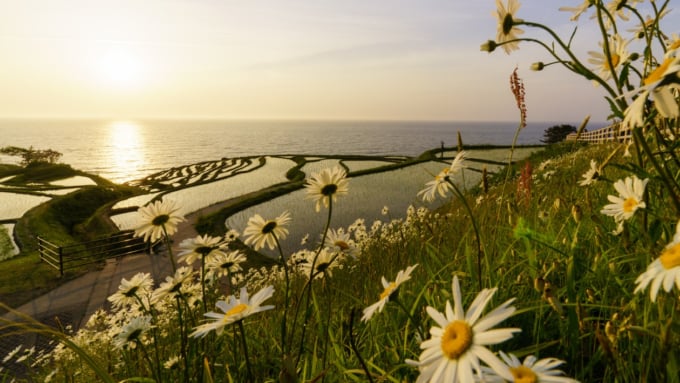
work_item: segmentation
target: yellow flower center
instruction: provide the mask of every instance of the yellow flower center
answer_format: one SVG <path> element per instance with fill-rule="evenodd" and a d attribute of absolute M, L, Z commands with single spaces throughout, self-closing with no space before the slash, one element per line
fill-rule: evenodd
<path fill-rule="evenodd" d="M 156 216 L 151 222 L 153 226 L 162 226 L 169 221 L 170 217 L 166 214 L 161 214 L 163 215 Z"/>
<path fill-rule="evenodd" d="M 680 243 L 678 243 L 669 248 L 665 249 L 662 253 L 660 257 L 660 261 L 664 268 L 668 270 L 674 268 L 680 266 Z"/>
<path fill-rule="evenodd" d="M 228 317 L 239 314 L 246 310 L 249 306 L 243 303 L 239 303 L 241 304 L 236 305 L 229 310 L 225 313 L 224 317 L 225 321 Z"/>
<path fill-rule="evenodd" d="M 512 29 L 514 22 L 512 15 L 513 14 L 507 13 L 504 17 L 502 23 L 503 35 L 508 35 Z"/>
<path fill-rule="evenodd" d="M 670 65 L 672 61 L 669 57 L 666 60 L 647 76 L 644 80 L 644 84 L 647 85 L 657 82 L 661 80 L 664 74 Z"/>
<path fill-rule="evenodd" d="M 344 251 L 349 249 L 349 245 L 344 241 L 342 240 L 338 240 L 334 242 L 334 245 Z"/>
<path fill-rule="evenodd" d="M 396 288 L 396 284 L 395 282 L 391 282 L 384 290 L 380 295 L 380 300 L 382 300 L 391 295 L 395 288 Z"/>
<path fill-rule="evenodd" d="M 637 207 L 639 203 L 635 198 L 629 197 L 624 201 L 623 206 L 623 211 L 627 213 L 630 213 L 634 211 Z"/>
<path fill-rule="evenodd" d="M 611 57 L 611 63 L 614 69 L 615 68 L 616 68 L 620 62 L 621 58 L 619 55 L 614 53 Z M 609 62 L 605 61 L 604 65 L 606 69 L 611 70 L 613 69 L 609 67 Z"/>
<path fill-rule="evenodd" d="M 473 333 L 471 328 L 465 321 L 457 320 L 448 324 L 441 339 L 441 346 L 443 354 L 452 360 L 456 360 L 466 352 L 472 344 Z"/>
<path fill-rule="evenodd" d="M 538 379 L 535 373 L 529 368 L 523 365 L 516 367 L 510 367 L 510 371 L 514 378 L 514 383 L 537 383 Z"/>
<path fill-rule="evenodd" d="M 261 230 L 262 234 L 269 234 L 274 231 L 275 227 L 276 229 L 277 223 L 274 221 L 268 221 L 262 228 Z"/>
<path fill-rule="evenodd" d="M 321 194 L 325 196 L 330 196 L 336 193 L 338 186 L 335 184 L 327 184 L 329 185 L 325 185 L 321 190 Z"/>

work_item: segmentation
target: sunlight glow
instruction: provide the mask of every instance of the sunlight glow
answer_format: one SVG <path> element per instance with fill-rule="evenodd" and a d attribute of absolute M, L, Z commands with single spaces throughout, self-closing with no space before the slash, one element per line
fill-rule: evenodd
<path fill-rule="evenodd" d="M 108 125 L 109 131 L 110 152 L 109 153 L 109 162 L 113 164 L 118 174 L 115 180 L 118 182 L 123 181 L 128 181 L 138 176 L 141 169 L 145 169 L 145 145 L 142 134 L 140 134 L 141 126 L 135 122 L 129 121 L 116 121 Z"/>
<path fill-rule="evenodd" d="M 97 63 L 96 74 L 98 80 L 107 86 L 121 88 L 130 88 L 140 86 L 144 77 L 144 66 L 140 57 L 131 51 L 120 48 L 116 48 L 108 51 L 99 58 Z"/>

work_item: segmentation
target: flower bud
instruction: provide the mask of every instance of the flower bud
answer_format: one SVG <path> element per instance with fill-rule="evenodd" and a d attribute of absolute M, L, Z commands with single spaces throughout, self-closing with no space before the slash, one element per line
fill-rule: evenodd
<path fill-rule="evenodd" d="M 640 56 L 640 54 L 636 52 L 632 52 L 634 53 L 631 53 L 628 59 L 628 60 L 632 62 L 632 61 L 636 61 Z"/>
<path fill-rule="evenodd" d="M 489 53 L 493 52 L 496 48 L 497 47 L 497 43 L 496 42 L 492 40 L 489 40 L 480 46 L 480 50 L 483 51 L 489 52 Z"/>
<path fill-rule="evenodd" d="M 541 71 L 545 68 L 545 64 L 542 62 L 536 62 L 532 64 L 531 63 L 530 69 L 534 71 Z"/>
<path fill-rule="evenodd" d="M 573 205 L 571 210 L 572 216 L 575 222 L 578 223 L 580 222 L 582 217 L 582 213 L 581 209 L 579 205 Z"/>

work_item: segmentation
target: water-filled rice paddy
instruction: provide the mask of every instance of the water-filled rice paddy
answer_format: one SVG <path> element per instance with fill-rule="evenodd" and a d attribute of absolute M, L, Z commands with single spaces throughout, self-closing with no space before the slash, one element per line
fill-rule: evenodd
<path fill-rule="evenodd" d="M 359 218 L 363 218 L 368 227 L 376 220 L 388 221 L 390 217 L 404 217 L 409 204 L 415 207 L 425 206 L 430 209 L 440 206 L 445 200 L 439 199 L 431 203 L 426 203 L 416 196 L 432 178 L 431 174 L 437 174 L 445 165 L 438 162 L 426 162 L 394 170 L 349 178 L 349 194 L 339 197 L 333 208 L 332 228 L 347 227 Z M 320 213 L 315 213 L 315 203 L 306 198 L 306 190 L 302 189 L 246 209 L 229 217 L 226 222 L 227 226 L 242 232 L 251 216 L 259 214 L 266 219 L 274 218 L 284 211 L 291 212 L 292 221 L 289 227 L 290 236 L 281 244 L 285 251 L 289 253 L 299 249 L 302 238 L 308 233 L 311 241 L 319 238 L 327 218 L 328 209 L 322 209 Z M 466 171 L 464 176 L 465 182 L 468 187 L 478 184 L 481 178 L 481 173 Z M 454 182 L 462 185 L 463 175 L 456 175 Z M 382 215 L 383 206 L 387 206 L 390 212 L 388 217 Z"/>
<path fill-rule="evenodd" d="M 33 195 L 29 194 L 15 193 L 0 192 L 0 201 L 3 201 L 0 205 L 0 219 L 4 220 L 7 219 L 19 219 L 25 212 L 38 205 L 51 199 L 50 197 Z"/>
<path fill-rule="evenodd" d="M 96 182 L 91 179 L 91 178 L 83 176 L 75 176 L 71 177 L 62 179 L 50 182 L 50 185 L 55 186 L 73 187 L 78 186 L 89 186 L 96 185 Z"/>

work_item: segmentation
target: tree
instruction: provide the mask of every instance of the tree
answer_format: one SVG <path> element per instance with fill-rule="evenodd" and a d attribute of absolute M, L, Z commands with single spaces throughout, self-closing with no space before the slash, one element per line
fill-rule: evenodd
<path fill-rule="evenodd" d="M 62 155 L 62 153 L 51 149 L 41 150 L 36 150 L 31 146 L 29 149 L 12 146 L 8 146 L 0 149 L 0 154 L 3 154 L 11 156 L 17 156 L 22 158 L 21 165 L 24 166 L 35 163 L 55 163 Z"/>
<path fill-rule="evenodd" d="M 552 126 L 544 131 L 544 137 L 541 142 L 549 144 L 560 142 L 564 140 L 568 134 L 577 132 L 577 128 L 571 125 L 565 124 Z"/>

